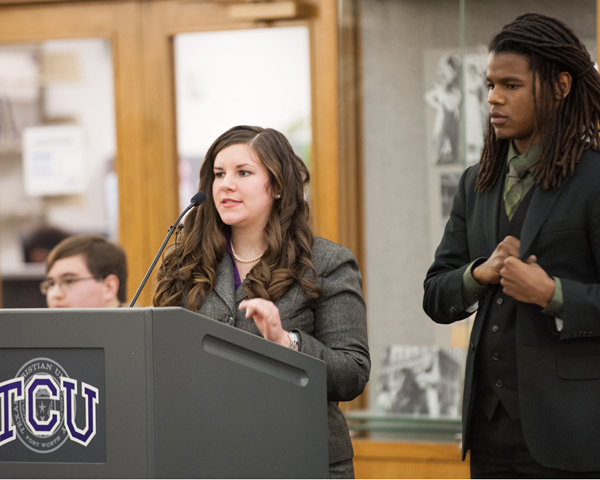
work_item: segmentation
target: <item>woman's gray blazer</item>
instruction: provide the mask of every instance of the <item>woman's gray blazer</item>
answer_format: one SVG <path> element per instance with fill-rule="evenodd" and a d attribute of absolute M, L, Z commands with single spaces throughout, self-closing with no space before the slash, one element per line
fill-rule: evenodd
<path fill-rule="evenodd" d="M 366 309 L 362 293 L 362 278 L 356 261 L 351 251 L 323 238 L 316 236 L 311 257 L 317 273 L 317 284 L 324 291 L 318 299 L 308 299 L 299 285 L 295 285 L 275 303 L 279 310 L 283 328 L 288 331 L 298 331 L 301 338 L 300 351 L 324 361 L 327 367 L 328 419 L 329 435 L 329 465 L 353 458 L 353 450 L 344 416 L 338 406 L 338 401 L 350 401 L 363 392 L 369 377 L 370 365 L 367 338 Z M 243 285 L 235 292 L 233 264 L 230 256 L 226 254 L 217 267 L 217 280 L 214 290 L 207 297 L 198 313 L 260 336 L 260 332 L 252 320 L 245 318 L 245 312 L 238 310 L 239 303 L 247 298 Z"/>

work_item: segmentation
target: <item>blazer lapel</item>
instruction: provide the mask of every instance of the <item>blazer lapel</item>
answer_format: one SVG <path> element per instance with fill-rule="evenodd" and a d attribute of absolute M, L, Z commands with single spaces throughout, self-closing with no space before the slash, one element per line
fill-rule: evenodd
<path fill-rule="evenodd" d="M 485 197 L 483 211 L 484 217 L 482 223 L 484 227 L 485 236 L 488 244 L 490 254 L 495 250 L 498 244 L 502 239 L 499 238 L 499 224 L 500 206 L 503 205 L 503 195 L 505 180 L 506 170 L 504 167 L 499 179 Z"/>
<path fill-rule="evenodd" d="M 541 186 L 537 185 L 531 188 L 535 188 L 522 230 L 520 250 L 520 258 L 524 261 L 531 255 L 530 250 L 537 235 L 541 228 L 548 218 L 554 206 L 564 190 L 566 185 L 570 181 L 570 176 L 563 179 L 561 186 L 558 191 L 543 190 Z"/>
<path fill-rule="evenodd" d="M 243 281 L 242 283 L 235 293 L 235 301 L 236 305 L 243 300 L 247 298 L 247 295 L 244 287 L 243 286 Z"/>
<path fill-rule="evenodd" d="M 235 288 L 233 280 L 234 277 L 232 261 L 229 255 L 226 253 L 217 266 L 217 276 L 214 291 L 224 302 L 229 308 L 234 316 L 236 311 Z"/>

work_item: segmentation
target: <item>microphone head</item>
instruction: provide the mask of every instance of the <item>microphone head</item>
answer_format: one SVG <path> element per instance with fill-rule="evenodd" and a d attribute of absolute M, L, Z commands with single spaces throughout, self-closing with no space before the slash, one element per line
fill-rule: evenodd
<path fill-rule="evenodd" d="M 196 206 L 197 206 L 203 203 L 206 199 L 206 195 L 203 191 L 199 191 L 191 198 L 190 202 Z"/>

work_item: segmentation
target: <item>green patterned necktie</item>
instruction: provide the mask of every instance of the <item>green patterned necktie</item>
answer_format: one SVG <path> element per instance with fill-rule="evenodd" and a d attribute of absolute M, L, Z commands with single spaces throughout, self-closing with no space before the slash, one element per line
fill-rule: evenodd
<path fill-rule="evenodd" d="M 505 207 L 509 221 L 512 219 L 519 205 L 523 198 L 524 183 L 523 181 L 528 173 L 528 169 L 526 165 L 521 162 L 519 158 L 515 158 L 509 163 L 508 184 L 504 194 Z"/>

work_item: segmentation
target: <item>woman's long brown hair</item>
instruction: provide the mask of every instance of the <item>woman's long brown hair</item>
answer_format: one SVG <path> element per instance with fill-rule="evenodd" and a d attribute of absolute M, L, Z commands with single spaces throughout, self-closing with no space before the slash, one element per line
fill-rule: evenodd
<path fill-rule="evenodd" d="M 216 285 L 217 266 L 226 253 L 224 230 L 225 226 L 217 211 L 212 194 L 214 175 L 213 168 L 216 157 L 223 149 L 236 144 L 248 145 L 268 170 L 271 192 L 282 197 L 274 201 L 270 217 L 264 231 L 267 248 L 262 258 L 247 275 L 244 287 L 249 298 L 262 298 L 275 301 L 286 293 L 296 283 L 300 284 L 308 298 L 317 298 L 321 292 L 315 282 L 316 274 L 311 258 L 314 237 L 310 222 L 309 205 L 305 198 L 305 190 L 309 180 L 309 173 L 304 163 L 294 152 L 286 137 L 276 130 L 250 126 L 236 126 L 223 134 L 210 146 L 200 171 L 200 190 L 208 194 L 205 203 L 188 214 L 184 222 L 184 242 L 171 247 L 163 259 L 153 300 L 154 306 L 182 306 L 183 292 L 187 291 L 187 308 L 197 312 Z"/>

